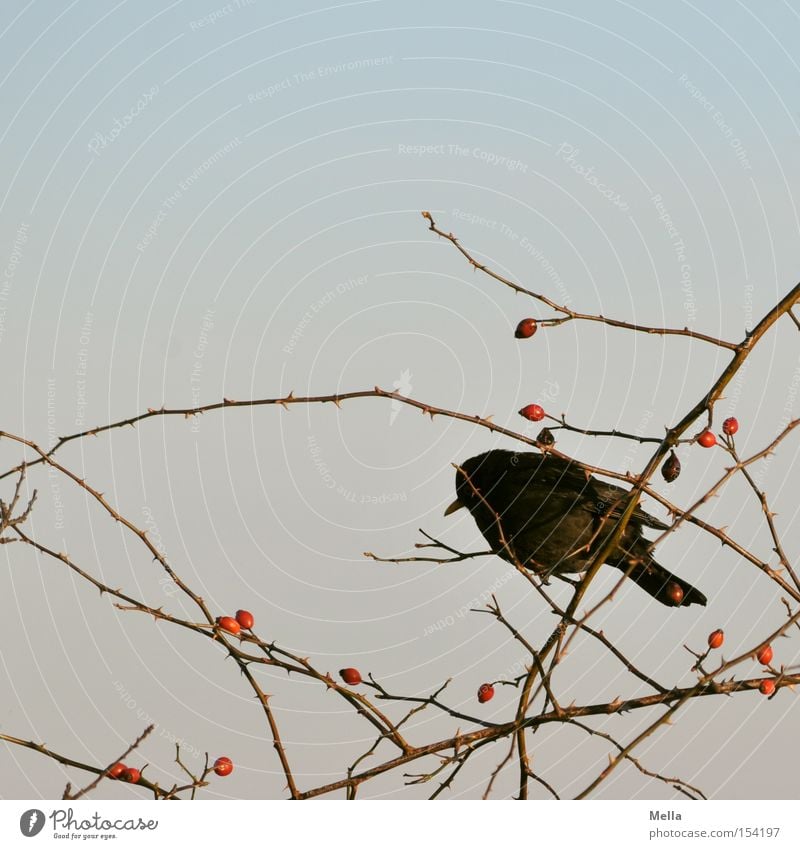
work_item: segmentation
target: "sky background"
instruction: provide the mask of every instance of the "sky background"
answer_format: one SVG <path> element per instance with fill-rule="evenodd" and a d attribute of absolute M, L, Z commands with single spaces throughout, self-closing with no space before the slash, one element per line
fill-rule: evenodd
<path fill-rule="evenodd" d="M 574 309 L 657 326 L 685 327 L 736 342 L 798 281 L 800 220 L 793 190 L 800 178 L 800 3 L 452 2 L 125 2 L 7 2 L 0 13 L 0 157 L 0 334 L 2 429 L 49 446 L 56 437 L 158 407 L 294 394 L 325 394 L 380 386 L 536 435 L 515 411 L 533 401 L 576 425 L 660 435 L 698 401 L 728 361 L 728 352 L 707 344 L 572 322 L 517 343 L 512 329 L 523 316 L 549 317 L 545 309 L 471 269 L 453 247 L 426 230 L 422 209 L 499 272 Z M 331 671 L 355 665 L 395 692 L 426 695 L 450 677 L 449 704 L 497 721 L 512 716 L 518 692 L 505 687 L 483 708 L 474 701 L 479 683 L 519 673 L 520 651 L 491 618 L 463 612 L 494 590 L 506 614 L 535 644 L 551 631 L 555 618 L 508 565 L 492 557 L 449 566 L 375 564 L 361 553 L 409 554 L 422 528 L 465 550 L 484 547 L 470 516 L 442 517 L 453 494 L 453 463 L 513 440 L 378 398 L 344 404 L 227 410 L 194 420 L 164 418 L 69 445 L 58 455 L 150 535 L 179 574 L 219 613 L 253 610 L 257 631 Z M 284 782 L 260 712 L 236 667 L 205 639 L 121 610 L 68 571 L 17 544 L 3 546 L 0 574 L 0 730 L 105 765 L 152 721 L 159 727 L 141 749 L 151 780 L 173 781 L 175 737 L 195 768 L 206 750 L 233 758 L 235 774 L 203 791 L 205 798 L 281 798 Z M 658 559 L 707 594 L 709 606 L 671 610 L 628 585 L 594 623 L 655 677 L 674 684 L 693 681 L 685 643 L 700 650 L 714 628 L 725 628 L 727 656 L 752 647 L 786 615 L 775 586 L 740 557 L 688 526 L 661 545 Z M 696 700 L 638 751 L 645 765 L 690 781 L 715 798 L 796 798 L 797 696 L 786 689 L 769 703 L 756 693 Z M 28 478 L 40 495 L 28 531 L 107 581 L 177 613 L 185 609 L 143 547 L 67 480 L 37 468 Z M 342 701 L 314 685 L 263 674 L 301 789 L 335 780 L 372 738 Z M 799 361 L 795 327 L 786 318 L 769 333 L 718 405 L 716 423 L 735 413 L 742 453 L 762 449 L 798 411 Z M 607 746 L 555 725 L 534 737 L 534 767 L 567 796 L 580 791 L 606 763 Z M 580 640 L 553 680 L 563 701 L 595 702 L 640 693 L 641 685 L 590 641 Z M 26 750 L 0 747 L 0 797 L 55 798 L 82 776 Z M 798 556 L 796 436 L 756 472 L 771 497 L 789 558 Z M 699 514 L 775 562 L 753 494 L 737 480 Z M 639 472 L 651 453 L 637 444 L 564 434 L 558 448 L 595 465 Z M 682 477 L 657 489 L 686 506 L 723 474 L 724 453 L 682 447 Z M 600 798 L 674 798 L 673 789 L 624 766 L 600 788 Z M 462 772 L 449 796 L 475 799 L 506 749 L 492 748 Z M 432 788 L 406 788 L 395 774 L 362 786 L 364 797 L 425 798 Z M 656 714 L 643 712 L 597 725 L 627 741 Z M 421 714 L 414 740 L 432 740 L 455 732 L 452 720 Z M 776 663 L 798 663 L 796 637 L 776 645 Z M 3 470 L 21 461 L 20 445 L 1 440 Z M 136 791 L 106 781 L 94 795 L 126 798 Z M 617 577 L 603 569 L 588 598 L 599 599 Z M 513 768 L 496 785 L 500 797 L 514 793 Z"/>

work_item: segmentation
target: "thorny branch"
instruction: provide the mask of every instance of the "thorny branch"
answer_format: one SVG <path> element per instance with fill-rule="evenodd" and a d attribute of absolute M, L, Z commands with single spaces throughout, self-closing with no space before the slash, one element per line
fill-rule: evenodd
<path fill-rule="evenodd" d="M 687 782 L 644 767 L 632 753 L 646 739 L 669 723 L 680 709 L 696 698 L 757 690 L 768 680 L 775 687 L 770 699 L 800 683 L 800 675 L 769 666 L 760 678 L 736 678 L 733 669 L 753 656 L 753 649 L 706 671 L 699 660 L 691 669 L 699 676 L 692 686 L 666 686 L 639 669 L 602 631 L 588 624 L 613 599 L 616 588 L 584 614 L 578 611 L 595 574 L 619 540 L 643 493 L 654 498 L 669 510 L 675 520 L 654 544 L 688 522 L 715 537 L 769 577 L 795 604 L 783 598 L 787 618 L 759 642 L 759 647 L 788 634 L 800 621 L 800 582 L 779 536 L 770 502 L 750 472 L 752 465 L 771 455 L 800 422 L 794 419 L 765 448 L 742 460 L 731 437 L 721 443 L 735 463 L 695 503 L 684 509 L 667 500 L 648 483 L 664 456 L 677 445 L 693 443 L 698 436 L 684 436 L 693 423 L 704 415 L 712 426 L 714 405 L 761 338 L 784 313 L 800 328 L 792 309 L 800 296 L 798 285 L 738 344 L 684 329 L 652 327 L 575 311 L 516 283 L 477 261 L 453 234 L 442 231 L 426 212 L 429 229 L 455 246 L 472 267 L 514 291 L 529 296 L 556 314 L 538 321 L 541 327 L 554 327 L 570 321 L 597 322 L 625 330 L 665 336 L 683 336 L 732 351 L 732 359 L 706 394 L 662 437 L 642 436 L 615 429 L 597 430 L 571 425 L 564 416 L 549 416 L 556 430 L 656 444 L 655 450 L 640 475 L 581 464 L 586 471 L 626 482 L 632 486 L 615 526 L 581 580 L 573 583 L 572 597 L 564 608 L 555 603 L 540 579 L 511 558 L 517 572 L 543 598 L 559 622 L 538 647 L 504 614 L 495 596 L 484 611 L 494 617 L 528 658 L 524 674 L 509 682 L 521 690 L 513 718 L 499 723 L 469 714 L 443 697 L 448 680 L 427 696 L 394 694 L 372 674 L 363 684 L 364 692 L 342 685 L 308 659 L 252 632 L 233 636 L 222 631 L 208 606 L 150 541 L 146 532 L 121 513 L 102 493 L 54 457 L 64 445 L 159 417 L 179 416 L 185 418 L 239 407 L 311 405 L 374 398 L 389 399 L 418 409 L 427 416 L 451 418 L 571 460 L 552 446 L 493 422 L 492 416 L 445 409 L 378 387 L 345 393 L 238 400 L 228 399 L 192 408 L 152 408 L 143 413 L 59 438 L 48 451 L 24 437 L 0 431 L 0 436 L 34 452 L 0 477 L 17 476 L 10 503 L 0 500 L 0 543 L 18 542 L 53 560 L 113 599 L 120 610 L 143 613 L 206 638 L 232 659 L 259 702 L 291 799 L 307 799 L 341 791 L 354 800 L 362 783 L 421 761 L 422 772 L 404 774 L 411 784 L 440 780 L 431 799 L 449 790 L 474 753 L 485 746 L 505 741 L 507 752 L 489 777 L 484 796 L 488 796 L 505 767 L 517 757 L 519 798 L 527 798 L 529 781 L 535 781 L 556 799 L 559 792 L 531 767 L 527 735 L 549 724 L 571 725 L 608 743 L 613 750 L 607 766 L 577 795 L 580 799 L 594 792 L 621 762 L 629 761 L 644 775 L 674 787 L 680 794 L 702 798 L 704 793 Z M 36 490 L 20 508 L 28 470 L 42 464 L 83 490 L 111 518 L 130 532 L 199 612 L 199 622 L 150 605 L 130 593 L 107 585 L 67 554 L 45 544 L 24 528 L 34 507 Z M 373 729 L 374 742 L 334 781 L 304 790 L 299 786 L 270 701 L 260 682 L 261 666 L 309 679 L 332 691 Z M 591 704 L 561 704 L 552 680 L 555 669 L 565 661 L 567 649 L 581 632 L 597 642 L 650 692 Z M 738 473 L 744 477 L 760 504 L 778 562 L 779 569 L 694 514 Z M 665 709 L 640 733 L 625 743 L 581 720 L 661 708 Z M 69 784 L 63 798 L 78 798 L 95 789 L 111 767 L 79 762 L 32 741 L 0 733 L 3 741 L 34 750 L 64 765 L 94 774 L 96 779 L 72 796 Z M 421 530 L 427 541 L 416 548 L 443 552 L 442 556 L 380 557 L 368 551 L 365 556 L 380 562 L 456 563 L 493 552 L 462 552 Z M 143 776 L 137 784 L 162 799 L 193 798 L 212 770 L 207 759 L 202 773 L 194 776 L 182 762 L 178 748 L 175 761 L 190 781 L 164 789 Z M 458 724 L 453 733 L 435 741 L 413 743 L 410 720 L 422 711 L 434 711 Z M 361 766 L 376 755 L 386 743 L 394 752 L 369 768 Z M 122 755 L 127 757 L 153 729 L 151 725 Z M 506 553 L 510 553 L 498 517 L 498 526 Z M 403 714 L 394 720 L 391 712 L 402 707 Z"/>
<path fill-rule="evenodd" d="M 623 329 L 654 335 L 670 335 L 681 336 L 702 341 L 731 350 L 737 350 L 736 344 L 692 331 L 687 328 L 675 329 L 645 326 L 609 318 L 605 316 L 579 313 L 565 306 L 559 304 L 544 294 L 535 292 L 516 283 L 476 260 L 472 254 L 464 248 L 459 239 L 452 233 L 441 230 L 436 224 L 430 213 L 426 211 L 421 214 L 427 221 L 430 230 L 454 245 L 474 269 L 478 270 L 517 293 L 527 295 L 548 307 L 561 316 L 557 318 L 541 320 L 539 324 L 543 327 L 557 326 L 573 320 L 597 322 Z"/>

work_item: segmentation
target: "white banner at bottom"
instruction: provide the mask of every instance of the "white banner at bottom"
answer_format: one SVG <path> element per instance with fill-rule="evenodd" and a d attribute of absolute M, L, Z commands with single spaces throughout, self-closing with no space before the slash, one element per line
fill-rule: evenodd
<path fill-rule="evenodd" d="M 800 845 L 800 804 L 796 801 L 721 801 L 693 802 L 599 801 L 570 802 L 456 801 L 433 803 L 406 801 L 323 801 L 292 804 L 280 801 L 216 801 L 172 802 L 79 800 L 75 802 L 0 801 L 0 847 L 29 847 L 87 843 L 172 849 L 183 846 L 313 846 L 330 849 L 366 842 L 384 849 L 408 849 L 430 843 L 452 847 L 502 847 L 506 845 L 576 847 L 627 849 L 646 847 L 783 847 Z"/>

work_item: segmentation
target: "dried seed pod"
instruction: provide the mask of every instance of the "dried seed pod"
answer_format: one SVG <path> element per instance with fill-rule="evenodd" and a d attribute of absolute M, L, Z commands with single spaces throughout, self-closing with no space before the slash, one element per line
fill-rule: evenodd
<path fill-rule="evenodd" d="M 539 433 L 536 438 L 537 442 L 544 446 L 551 446 L 555 444 L 555 438 L 551 430 L 545 427 Z"/>
<path fill-rule="evenodd" d="M 666 482 L 670 483 L 677 479 L 681 471 L 681 464 L 676 454 L 672 450 L 661 468 L 661 473 Z"/>

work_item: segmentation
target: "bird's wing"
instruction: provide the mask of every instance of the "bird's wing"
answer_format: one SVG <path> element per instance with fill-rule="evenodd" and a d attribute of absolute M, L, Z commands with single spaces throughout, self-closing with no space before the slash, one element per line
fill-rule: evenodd
<path fill-rule="evenodd" d="M 583 506 L 592 513 L 599 516 L 606 515 L 615 520 L 621 517 L 629 490 L 600 480 L 589 473 L 586 469 L 576 462 L 568 462 L 552 455 L 548 455 L 538 459 L 535 475 L 536 484 L 541 487 L 551 486 L 562 491 L 571 491 L 584 497 Z M 666 530 L 669 526 L 651 515 L 637 505 L 632 518 L 648 527 L 659 530 Z M 524 469 L 524 464 L 519 465 Z"/>
<path fill-rule="evenodd" d="M 566 461 L 552 454 L 542 455 L 527 453 L 516 455 L 519 459 L 517 463 L 510 463 L 508 469 L 515 472 L 515 477 L 522 478 L 526 476 L 533 479 L 538 486 L 544 487 L 551 486 L 563 491 L 570 490 L 581 492 L 587 489 L 589 482 L 594 480 L 588 472 L 577 462 Z"/>
<path fill-rule="evenodd" d="M 594 477 L 593 481 L 595 493 L 599 496 L 598 507 L 596 511 L 599 515 L 607 515 L 611 518 L 620 518 L 623 512 L 625 500 L 629 494 L 628 490 L 598 480 Z M 638 504 L 632 515 L 632 519 L 637 520 L 647 527 L 659 530 L 666 530 L 669 526 L 646 512 Z"/>
<path fill-rule="evenodd" d="M 521 494 L 527 492 L 539 511 L 547 503 L 547 513 L 556 510 L 583 509 L 597 516 L 607 516 L 615 520 L 622 515 L 624 502 L 630 491 L 595 478 L 578 462 L 564 460 L 554 455 L 529 452 L 515 452 L 496 450 L 477 457 L 464 464 L 468 467 L 475 461 L 475 469 L 468 469 L 474 483 L 481 485 L 485 493 L 491 493 L 490 501 L 495 509 L 501 512 L 517 501 Z M 631 518 L 650 528 L 664 530 L 669 527 L 637 506 Z M 463 475 L 457 475 L 457 486 L 463 486 Z"/>

